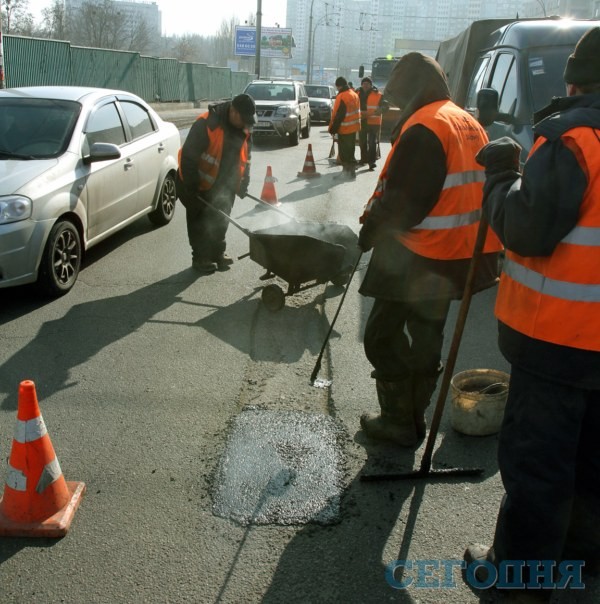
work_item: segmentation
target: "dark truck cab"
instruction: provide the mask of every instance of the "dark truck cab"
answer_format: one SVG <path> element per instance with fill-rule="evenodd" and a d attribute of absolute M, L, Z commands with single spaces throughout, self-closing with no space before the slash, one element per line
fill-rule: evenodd
<path fill-rule="evenodd" d="M 452 99 L 480 120 L 487 130 L 490 140 L 509 135 L 523 147 L 523 162 L 533 144 L 533 132 L 534 114 L 547 105 L 553 97 L 566 95 L 566 90 L 563 75 L 567 60 L 581 36 L 589 29 L 600 25 L 600 20 L 571 20 L 555 18 L 514 20 L 478 20 L 456 37 L 441 43 L 436 58 L 448 76 Z"/>

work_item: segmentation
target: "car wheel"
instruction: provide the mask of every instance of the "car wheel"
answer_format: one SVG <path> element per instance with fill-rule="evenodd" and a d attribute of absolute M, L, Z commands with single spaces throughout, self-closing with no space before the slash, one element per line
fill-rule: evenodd
<path fill-rule="evenodd" d="M 310 117 L 307 117 L 306 126 L 302 130 L 302 138 L 306 139 L 307 138 L 309 137 L 310 133 L 311 125 L 311 121 Z"/>
<path fill-rule="evenodd" d="M 44 250 L 39 269 L 37 285 L 41 292 L 54 297 L 61 296 L 69 292 L 76 282 L 80 269 L 82 257 L 82 249 L 80 235 L 75 225 L 70 220 L 60 220 L 52 227 Z"/>
<path fill-rule="evenodd" d="M 300 130 L 300 120 L 298 120 L 297 128 L 294 132 L 290 132 L 289 137 L 289 142 L 290 146 L 295 146 L 299 144 Z"/>
<path fill-rule="evenodd" d="M 177 197 L 176 191 L 175 178 L 170 172 L 165 178 L 160 189 L 157 208 L 147 215 L 149 219 L 154 225 L 163 226 L 169 223 L 172 219 L 174 215 Z"/>

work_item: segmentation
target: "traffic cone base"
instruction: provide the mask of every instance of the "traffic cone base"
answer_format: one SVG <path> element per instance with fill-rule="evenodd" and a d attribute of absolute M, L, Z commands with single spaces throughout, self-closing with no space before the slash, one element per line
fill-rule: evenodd
<path fill-rule="evenodd" d="M 274 183 L 277 179 L 273 177 L 271 166 L 267 166 L 267 172 L 264 181 L 264 183 L 260 199 L 265 202 L 276 207 L 281 205 L 277 198 Z"/>
<path fill-rule="evenodd" d="M 0 512 L 0 536 L 9 537 L 36 537 L 57 538 L 64 537 L 68 531 L 76 511 L 78 508 L 86 488 L 83 482 L 66 481 L 66 485 L 69 493 L 69 501 L 63 508 L 50 517 L 42 521 L 36 522 L 16 522 L 6 517 Z M 0 509 L 2 502 L 0 498 Z"/>
<path fill-rule="evenodd" d="M 312 145 L 308 143 L 308 148 L 307 153 L 302 171 L 297 173 L 298 176 L 308 178 L 319 177 L 322 175 L 316 171 L 316 168 L 314 158 L 312 151 Z"/>

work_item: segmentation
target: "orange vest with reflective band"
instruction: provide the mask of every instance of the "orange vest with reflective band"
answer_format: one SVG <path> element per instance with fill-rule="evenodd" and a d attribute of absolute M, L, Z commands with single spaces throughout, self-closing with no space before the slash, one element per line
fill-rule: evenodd
<path fill-rule="evenodd" d="M 559 243 L 550 256 L 538 257 L 522 257 L 507 250 L 500 282 L 495 311 L 498 319 L 513 329 L 529 337 L 564 346 L 593 351 L 600 351 L 600 142 L 600 131 L 587 127 L 577 127 L 562 135 L 562 140 L 568 148 L 572 149 L 588 179 L 588 186 L 584 195 L 577 224 Z M 547 140 L 540 136 L 531 150 L 530 156 Z"/>
<path fill-rule="evenodd" d="M 381 125 L 382 121 L 382 114 L 375 114 L 376 110 L 378 110 L 380 102 L 382 95 L 379 91 L 372 90 L 369 94 L 367 98 L 367 112 L 366 110 L 367 124 L 370 125 Z"/>
<path fill-rule="evenodd" d="M 198 191 L 209 191 L 215 183 L 219 170 L 222 156 L 224 140 L 224 133 L 223 128 L 219 126 L 213 130 L 207 127 L 207 133 L 209 140 L 209 146 L 201 155 L 198 166 L 199 182 Z M 240 150 L 240 158 L 238 186 L 242 179 L 245 171 L 248 160 L 248 147 L 247 142 L 249 138 L 249 134 L 246 130 L 246 138 Z M 197 120 L 203 119 L 207 120 L 209 116 L 209 112 L 205 112 L 198 117 Z M 179 151 L 179 164 L 181 167 L 181 160 L 182 148 Z M 183 179 L 180 166 L 179 171 L 180 175 Z"/>
<path fill-rule="evenodd" d="M 337 94 L 335 102 L 333 112 L 331 119 L 333 123 L 341 102 L 342 100 L 344 102 L 346 109 L 346 114 L 341 124 L 337 133 L 340 134 L 349 134 L 354 133 L 360 130 L 360 101 L 358 96 L 353 90 L 347 90 Z"/>
<path fill-rule="evenodd" d="M 476 120 L 449 100 L 433 102 L 421 108 L 406 121 L 389 154 L 374 192 L 365 209 L 366 214 L 374 202 L 384 194 L 388 177 L 388 164 L 404 132 L 413 125 L 422 124 L 434 133 L 442 144 L 446 157 L 447 174 L 440 197 L 428 216 L 419 224 L 407 231 L 399 232 L 394 236 L 406 247 L 418 255 L 439 260 L 454 260 L 472 258 L 481 212 L 483 182 L 485 178 L 484 168 L 475 162 L 475 157 L 480 148 L 488 142 L 486 133 Z M 499 252 L 502 248 L 502 244 L 492 230 L 488 229 L 483 253 Z"/>

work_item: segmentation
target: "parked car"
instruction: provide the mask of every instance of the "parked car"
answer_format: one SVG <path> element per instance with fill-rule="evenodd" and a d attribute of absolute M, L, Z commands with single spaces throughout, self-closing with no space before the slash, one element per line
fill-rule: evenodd
<path fill-rule="evenodd" d="M 84 251 L 146 214 L 155 225 L 166 225 L 173 218 L 176 200 L 175 183 L 180 135 L 174 124 L 165 122 L 141 99 L 130 93 L 116 90 L 76 87 L 45 87 L 41 86 L 0 90 L 0 288 L 36 282 L 41 292 L 57 297 L 68 292 L 77 281 Z"/>
<path fill-rule="evenodd" d="M 309 101 L 303 83 L 289 80 L 254 80 L 247 85 L 244 92 L 252 97 L 256 104 L 256 111 L 258 120 L 253 130 L 253 136 L 276 136 L 288 139 L 290 146 L 298 145 L 300 134 L 304 139 L 310 136 L 311 121 Z"/>
<path fill-rule="evenodd" d="M 336 92 L 332 86 L 326 85 L 305 85 L 305 89 L 307 93 L 309 101 L 311 118 L 312 122 L 330 122 Z"/>

